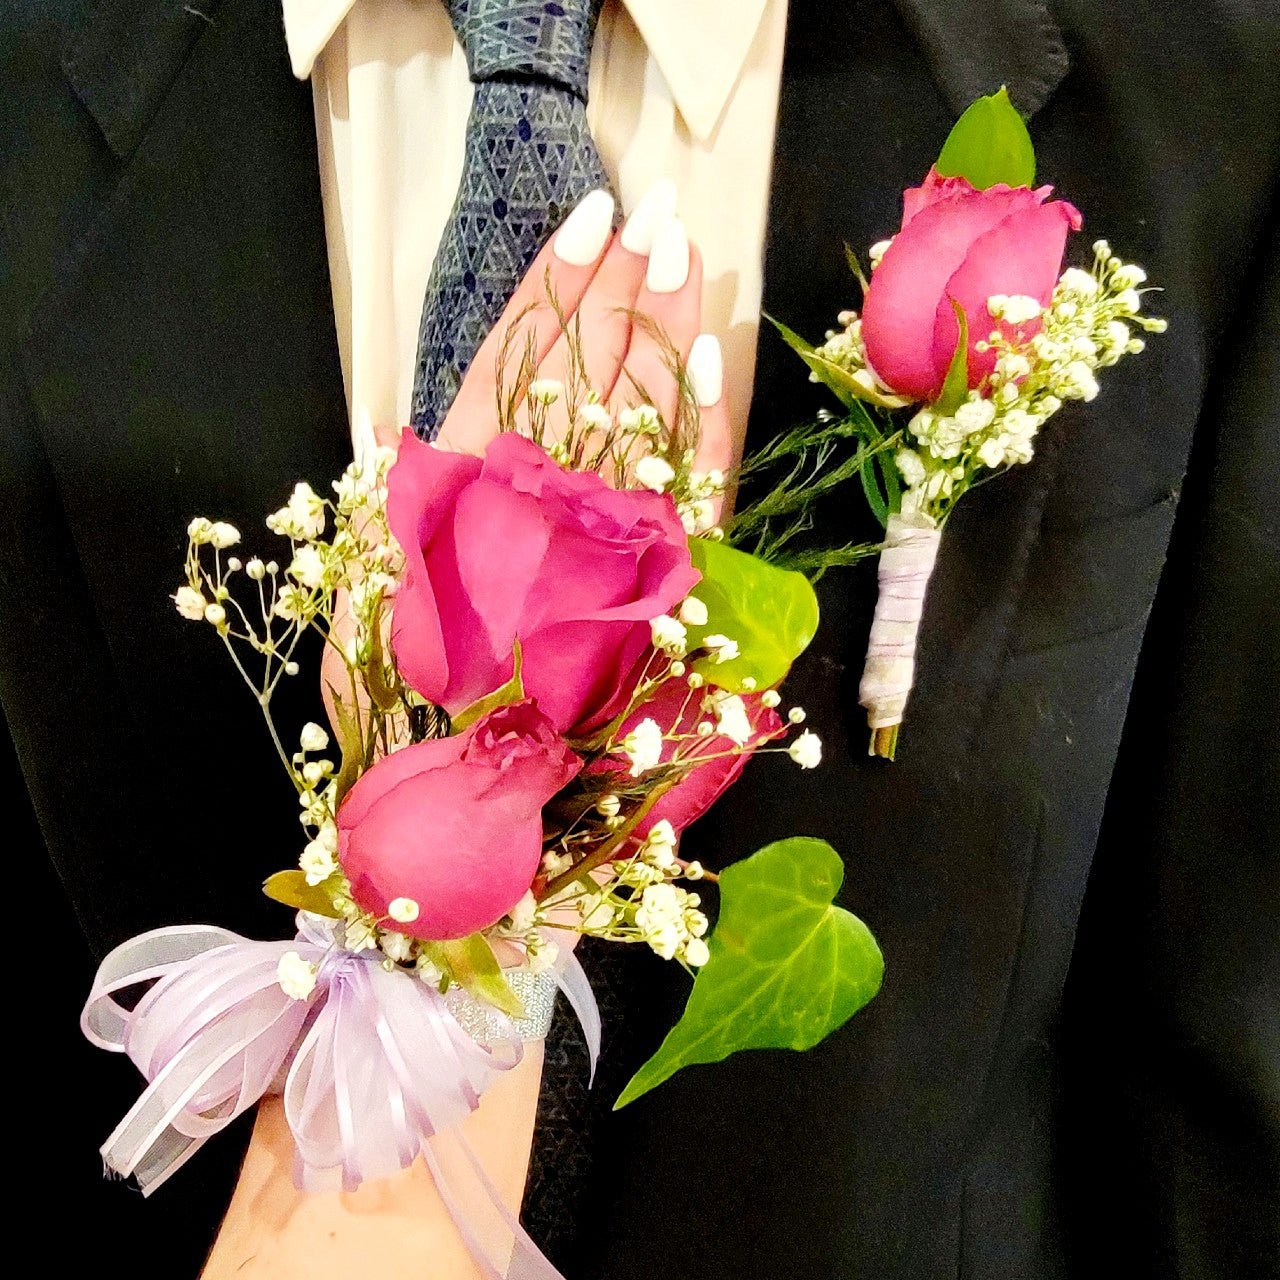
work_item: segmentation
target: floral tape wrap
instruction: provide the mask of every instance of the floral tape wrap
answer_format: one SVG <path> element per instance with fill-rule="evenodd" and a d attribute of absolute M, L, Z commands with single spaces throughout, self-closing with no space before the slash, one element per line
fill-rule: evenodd
<path fill-rule="evenodd" d="M 885 543 L 879 559 L 877 600 L 859 692 L 859 703 L 867 709 L 869 726 L 876 730 L 900 724 L 913 683 L 917 640 L 928 582 L 932 575 L 942 531 L 926 516 L 895 513 L 888 518 Z"/>
<path fill-rule="evenodd" d="M 544 1035 L 550 1002 L 546 985 L 528 974 L 519 979 L 523 997 L 538 996 L 536 1025 L 519 1026 L 486 1009 L 482 1025 L 464 1005 L 406 972 L 384 970 L 379 952 L 348 953 L 335 945 L 330 922 L 303 913 L 294 941 L 258 942 L 212 926 L 170 927 L 139 935 L 114 950 L 103 961 L 81 1018 L 85 1035 L 100 1048 L 127 1054 L 148 1080 L 148 1087 L 101 1148 L 104 1162 L 118 1176 L 135 1176 L 145 1195 L 159 1186 L 209 1139 L 268 1093 L 281 1092 L 296 1148 L 295 1180 L 305 1189 L 353 1188 L 365 1179 L 389 1176 L 422 1155 L 462 1236 L 487 1280 L 558 1280 L 558 1274 L 513 1217 L 458 1129 L 490 1083 L 522 1060 L 522 1030 Z M 593 1072 L 599 1049 L 600 1021 L 588 981 L 570 954 L 550 980 L 563 990 L 583 1024 Z M 285 994 L 276 975 L 280 958 L 293 950 L 317 967 L 316 989 L 303 1001 Z M 153 983 L 131 1011 L 116 1001 L 118 992 Z"/>

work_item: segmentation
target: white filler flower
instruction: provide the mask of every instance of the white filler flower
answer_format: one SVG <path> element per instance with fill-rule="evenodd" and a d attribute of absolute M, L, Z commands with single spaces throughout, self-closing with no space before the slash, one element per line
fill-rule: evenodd
<path fill-rule="evenodd" d="M 631 762 L 630 775 L 636 777 L 660 764 L 663 746 L 663 733 L 656 721 L 651 718 L 645 718 L 628 733 L 622 743 L 623 752 Z"/>
<path fill-rule="evenodd" d="M 289 998 L 300 1001 L 306 1001 L 315 989 L 317 972 L 316 966 L 307 961 L 296 951 L 288 951 L 281 956 L 277 968 L 277 979 L 281 988 Z"/>
<path fill-rule="evenodd" d="M 708 617 L 708 612 L 706 604 L 696 596 L 688 596 L 681 604 L 678 611 L 679 620 L 689 626 L 699 627 L 707 625 Z"/>
<path fill-rule="evenodd" d="M 716 704 L 717 724 L 717 732 L 739 746 L 743 746 L 750 740 L 753 731 L 744 701 L 736 694 L 719 699 Z"/>
<path fill-rule="evenodd" d="M 805 730 L 788 746 L 788 754 L 802 769 L 811 769 L 816 767 L 820 764 L 822 756 L 821 739 L 810 730 Z"/>
<path fill-rule="evenodd" d="M 658 493 L 663 493 L 675 477 L 675 472 L 668 462 L 652 453 L 641 458 L 635 465 L 635 478 L 641 485 Z"/>

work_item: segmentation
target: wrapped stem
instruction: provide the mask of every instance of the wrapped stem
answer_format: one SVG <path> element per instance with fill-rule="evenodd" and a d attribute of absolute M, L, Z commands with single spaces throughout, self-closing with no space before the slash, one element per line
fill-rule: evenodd
<path fill-rule="evenodd" d="M 934 568 L 942 530 L 925 514 L 890 514 L 878 569 L 878 596 L 859 693 L 859 703 L 866 708 L 872 735 L 869 753 L 893 759 L 898 731 L 914 680 L 916 647 L 926 591 Z"/>

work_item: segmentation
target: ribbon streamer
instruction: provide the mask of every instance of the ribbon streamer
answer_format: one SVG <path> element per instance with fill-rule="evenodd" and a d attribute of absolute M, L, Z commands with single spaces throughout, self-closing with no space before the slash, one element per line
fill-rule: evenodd
<path fill-rule="evenodd" d="M 563 1280 L 506 1206 L 458 1127 L 495 1079 L 521 1062 L 524 1048 L 514 1026 L 481 1046 L 462 1029 L 437 988 L 402 971 L 385 971 L 379 951 L 347 952 L 335 944 L 332 922 L 300 912 L 296 940 L 260 943 L 212 926 L 168 927 L 139 935 L 111 951 L 100 967 L 81 1018 L 84 1035 L 99 1048 L 127 1054 L 150 1083 L 101 1148 L 106 1167 L 122 1177 L 134 1176 L 145 1196 L 164 1183 L 202 1144 L 269 1093 L 280 1092 L 296 1149 L 295 1180 L 303 1189 L 354 1189 L 362 1180 L 390 1176 L 422 1155 L 460 1234 L 487 1280 Z M 555 978 L 583 1025 L 593 1075 L 600 1043 L 600 1014 L 578 960 L 568 953 Z M 316 987 L 305 1001 L 287 996 L 277 978 L 279 959 L 292 950 L 317 967 Z M 154 982 L 131 1011 L 115 999 L 119 992 Z"/>

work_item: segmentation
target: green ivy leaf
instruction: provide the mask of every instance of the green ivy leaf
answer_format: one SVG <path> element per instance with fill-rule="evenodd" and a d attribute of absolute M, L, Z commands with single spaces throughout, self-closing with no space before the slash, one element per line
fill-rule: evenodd
<path fill-rule="evenodd" d="M 693 563 L 703 576 L 693 593 L 707 606 L 708 620 L 704 626 L 688 628 L 690 650 L 698 647 L 706 635 L 723 634 L 738 643 L 739 657 L 718 663 L 707 657 L 696 659 L 692 668 L 718 687 L 734 692 L 769 688 L 781 681 L 797 657 L 807 648 L 817 630 L 819 615 L 817 599 L 809 580 L 801 574 L 772 565 L 751 554 L 705 538 L 691 538 L 690 547 Z"/>
<path fill-rule="evenodd" d="M 968 343 L 968 324 L 964 308 L 954 299 L 950 299 L 958 324 L 958 340 L 940 393 L 935 406 L 938 411 L 945 415 L 952 415 L 965 401 L 969 390 L 967 357 Z"/>
<path fill-rule="evenodd" d="M 263 883 L 263 891 L 266 896 L 285 905 L 317 915 L 334 918 L 340 914 L 333 906 L 333 896 L 338 887 L 335 876 L 315 886 L 308 884 L 304 873 L 300 870 L 283 870 L 272 875 Z"/>
<path fill-rule="evenodd" d="M 522 649 L 518 638 L 513 641 L 514 665 L 512 677 L 497 689 L 473 702 L 452 718 L 452 732 L 460 733 L 485 715 L 501 707 L 510 705 L 523 700 L 525 693 L 522 678 Z"/>
<path fill-rule="evenodd" d="M 523 1005 L 506 980 L 488 939 L 480 932 L 461 939 L 423 944 L 426 953 L 448 977 L 477 999 L 515 1018 L 524 1016 Z"/>
<path fill-rule="evenodd" d="M 1035 159 L 1034 148 L 1024 122 L 1010 100 L 1005 87 L 994 94 L 979 98 L 967 108 L 951 130 L 934 167 L 941 176 L 964 176 L 975 188 L 984 189 L 1002 182 L 1012 187 L 1031 186 L 1035 176 Z"/>
<path fill-rule="evenodd" d="M 721 916 L 709 944 L 710 958 L 698 974 L 683 1015 L 656 1052 L 633 1077 L 614 1106 L 616 1110 L 642 1096 L 686 1066 L 720 1061 L 737 1051 L 752 1048 L 811 1049 L 875 997 L 883 978 L 883 958 L 874 937 L 860 919 L 832 903 L 844 877 L 841 859 L 826 841 L 797 837 L 773 843 L 720 873 Z"/>

